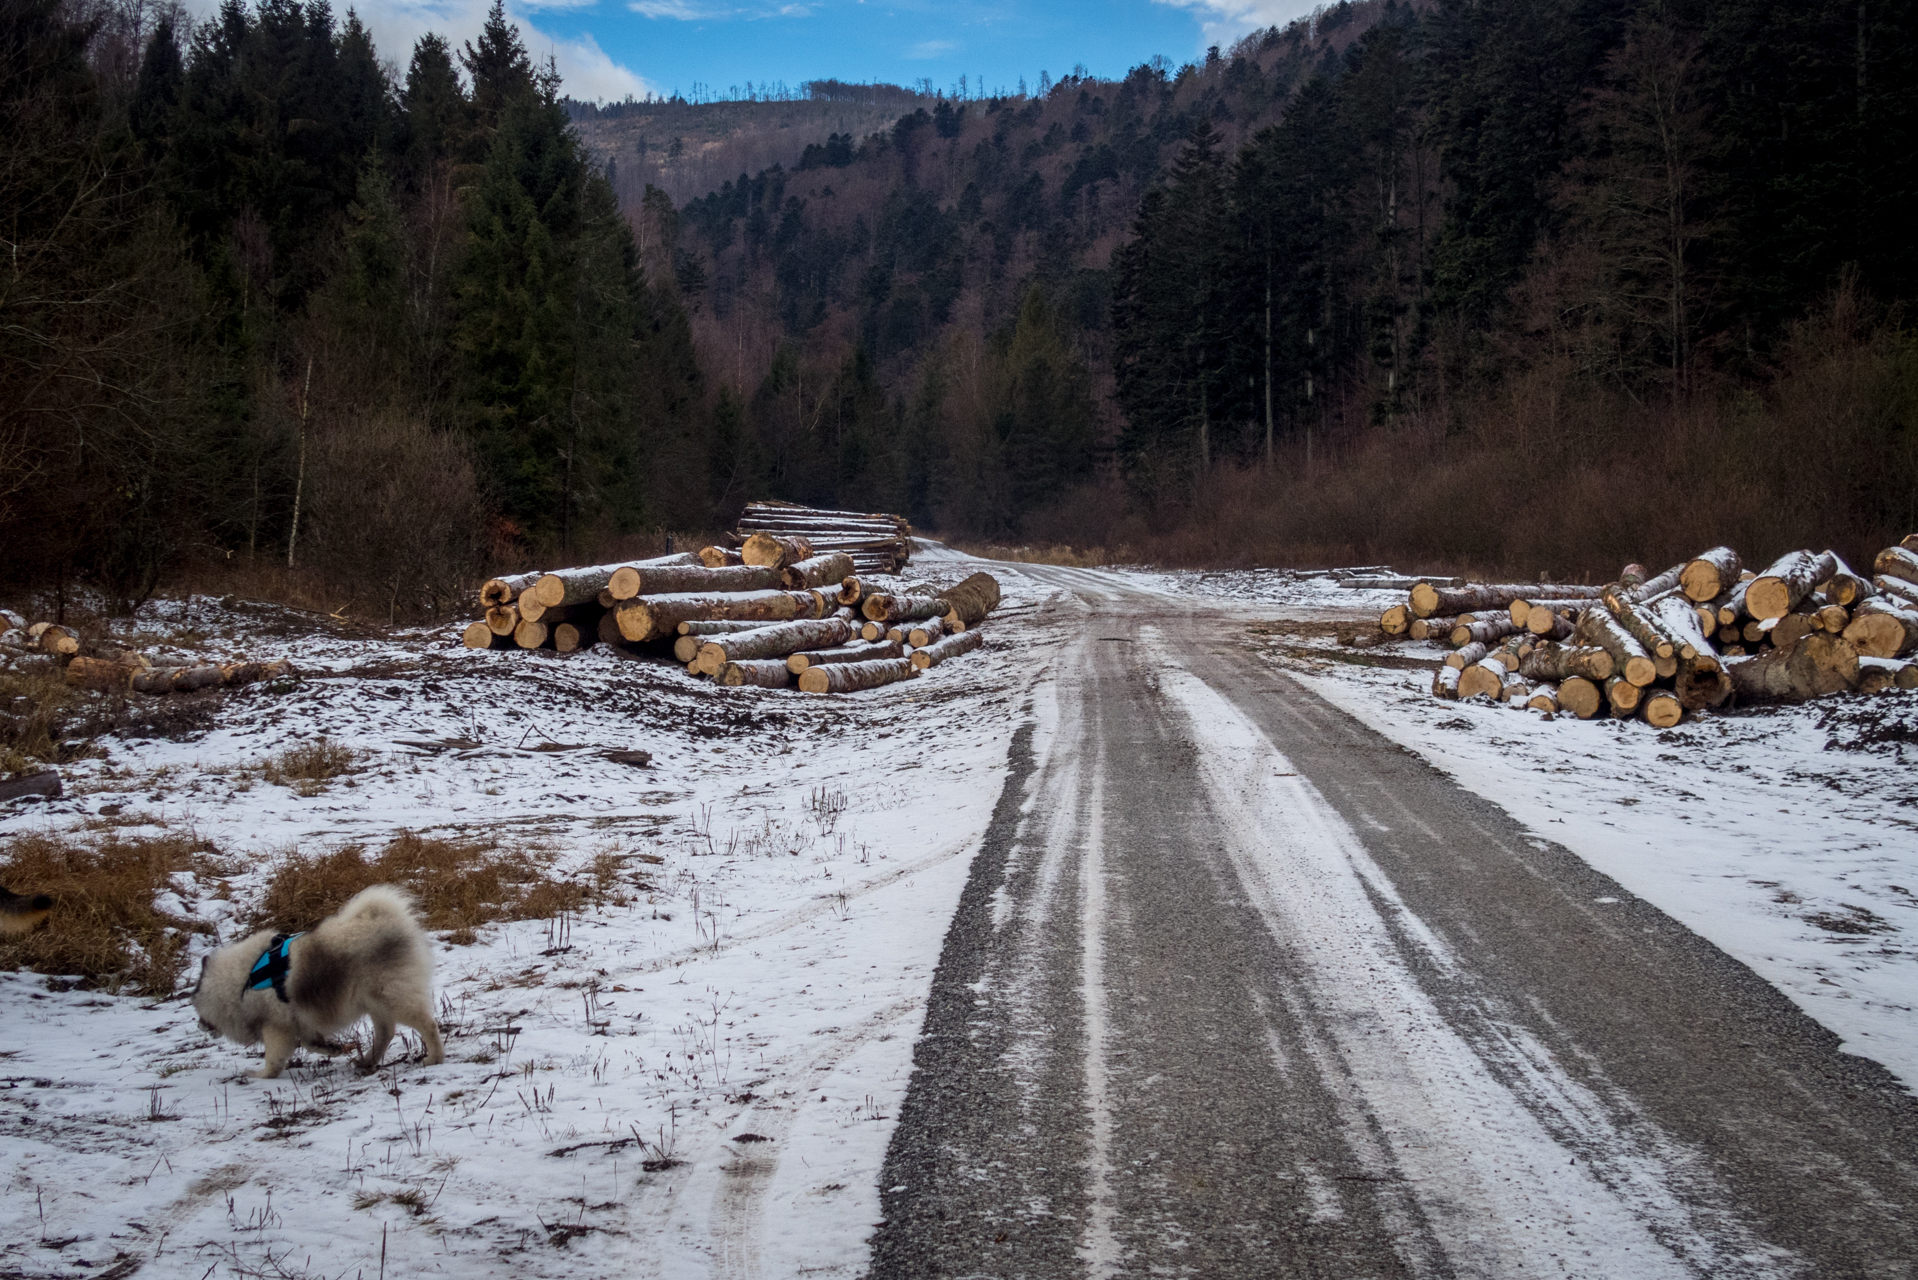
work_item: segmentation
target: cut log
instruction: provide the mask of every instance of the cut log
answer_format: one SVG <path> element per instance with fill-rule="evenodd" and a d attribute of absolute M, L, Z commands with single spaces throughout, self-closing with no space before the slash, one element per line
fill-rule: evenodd
<path fill-rule="evenodd" d="M 542 576 L 531 590 L 547 608 L 594 601 L 602 589 L 610 589 L 611 579 L 622 568 L 635 568 L 642 570 L 672 566 L 699 566 L 697 554 L 686 552 L 636 562 L 630 565 L 617 564 L 579 567 L 552 571 Z"/>
<path fill-rule="evenodd" d="M 694 669 L 715 675 L 726 663 L 777 658 L 782 661 L 797 650 L 836 648 L 852 640 L 855 629 L 849 621 L 834 619 L 794 621 L 763 627 L 756 630 L 709 638 L 698 646 Z"/>
<path fill-rule="evenodd" d="M 1821 629 L 1836 634 L 1841 634 L 1849 623 L 1851 615 L 1850 609 L 1841 604 L 1828 604 L 1817 611 L 1815 616 Z"/>
<path fill-rule="evenodd" d="M 771 622 L 791 620 L 798 615 L 799 606 L 795 594 L 772 590 L 713 594 L 692 593 L 642 597 L 622 602 L 616 612 L 620 634 L 625 640 L 637 643 L 674 635 L 681 622 L 716 620 Z"/>
<path fill-rule="evenodd" d="M 1602 607 L 1592 607 L 1582 613 L 1574 639 L 1580 643 L 1601 647 L 1611 654 L 1616 672 L 1632 684 L 1641 688 L 1652 684 L 1657 677 L 1655 665 L 1638 641 L 1629 634 L 1610 611 Z"/>
<path fill-rule="evenodd" d="M 1484 696 L 1497 700 L 1503 687 L 1505 672 L 1503 666 L 1487 659 L 1462 669 L 1459 679 L 1459 696 L 1461 700 L 1477 696 Z"/>
<path fill-rule="evenodd" d="M 783 585 L 790 590 L 832 587 L 836 598 L 838 584 L 852 574 L 852 561 L 844 552 L 832 552 L 820 555 L 785 566 L 781 572 Z"/>
<path fill-rule="evenodd" d="M 1558 689 L 1555 684 L 1545 684 L 1535 687 L 1526 703 L 1528 709 L 1549 713 L 1555 713 L 1559 710 Z"/>
<path fill-rule="evenodd" d="M 1606 700 L 1614 716 L 1620 718 L 1628 718 L 1637 708 L 1642 698 L 1644 689 L 1622 676 L 1615 676 L 1605 682 L 1604 689 Z"/>
<path fill-rule="evenodd" d="M 1680 577 L 1680 585 L 1686 597 L 1695 602 L 1711 601 L 1728 591 L 1739 581 L 1742 565 L 1737 552 L 1729 547 L 1720 546 L 1706 552 L 1683 565 Z"/>
<path fill-rule="evenodd" d="M 785 536 L 762 532 L 748 536 L 740 550 L 744 564 L 778 569 L 811 558 L 813 551 L 810 541 L 804 536 L 795 534 Z"/>
<path fill-rule="evenodd" d="M 1733 687 L 1718 658 L 1708 653 L 1702 653 L 1689 661 L 1681 660 L 1672 686 L 1683 710 L 1693 711 L 1720 706 L 1731 697 Z"/>
<path fill-rule="evenodd" d="M 1604 705 L 1605 699 L 1600 685 L 1586 678 L 1574 676 L 1559 683 L 1558 690 L 1558 699 L 1561 709 L 1569 712 L 1579 719 L 1584 720 L 1594 718 Z"/>
<path fill-rule="evenodd" d="M 1815 615 L 1795 612 L 1773 620 L 1767 634 L 1775 646 L 1789 646 L 1813 632 L 1822 629 Z"/>
<path fill-rule="evenodd" d="M 726 662 L 717 674 L 717 682 L 724 687 L 748 686 L 774 688 L 788 688 L 794 683 L 794 676 L 782 659 L 758 659 Z"/>
<path fill-rule="evenodd" d="M 788 670 L 798 674 L 815 665 L 863 661 L 887 658 L 900 658 L 905 656 L 903 646 L 898 643 L 884 640 L 874 643 L 856 643 L 828 649 L 796 652 L 786 659 Z"/>
<path fill-rule="evenodd" d="M 843 693 L 864 690 L 911 678 L 917 672 L 908 659 L 882 659 L 856 662 L 825 664 L 810 667 L 798 677 L 801 690 L 810 693 Z"/>
<path fill-rule="evenodd" d="M 681 635 L 674 640 L 673 653 L 676 660 L 688 665 L 690 670 L 695 662 L 700 649 L 705 640 L 701 637 L 688 635 Z"/>
<path fill-rule="evenodd" d="M 697 553 L 700 563 L 711 568 L 743 565 L 744 561 L 739 550 L 715 546 L 707 546 Z"/>
<path fill-rule="evenodd" d="M 1918 532 L 1904 536 L 1899 545 L 1904 549 L 1912 552 L 1918 555 Z"/>
<path fill-rule="evenodd" d="M 496 635 L 510 637 L 520 624 L 520 615 L 517 606 L 508 604 L 491 607 L 487 610 L 485 621 L 491 631 Z"/>
<path fill-rule="evenodd" d="M 195 691 L 200 689 L 221 686 L 238 686 L 295 674 L 292 664 L 284 660 L 270 662 L 248 662 L 190 667 L 151 668 L 140 670 L 133 675 L 131 686 L 135 692 L 154 694 Z"/>
<path fill-rule="evenodd" d="M 1688 566 L 1687 562 L 1681 562 L 1654 576 L 1645 577 L 1642 581 L 1625 587 L 1622 593 L 1625 599 L 1634 604 L 1644 604 L 1680 590 L 1681 575 Z"/>
<path fill-rule="evenodd" d="M 1529 699 L 1532 685 L 1507 667 L 1502 677 L 1503 683 L 1497 699 L 1504 703 L 1522 705 Z"/>
<path fill-rule="evenodd" d="M 1666 597 L 1647 606 L 1645 611 L 1674 643 L 1676 655 L 1682 660 L 1691 660 L 1701 653 L 1708 653 L 1712 650 L 1699 611 L 1678 595 Z"/>
<path fill-rule="evenodd" d="M 1578 600 L 1595 598 L 1598 588 L 1560 584 L 1476 584 L 1463 587 L 1441 589 L 1428 582 L 1421 582 L 1412 588 L 1409 603 L 1412 611 L 1417 617 L 1507 609 L 1513 600 L 1526 599 L 1535 603 L 1547 600 Z"/>
<path fill-rule="evenodd" d="M 557 653 L 573 653 L 592 646 L 597 637 L 597 622 L 587 624 L 564 622 L 553 628 L 553 647 Z"/>
<path fill-rule="evenodd" d="M 1471 642 L 1445 657 L 1444 665 L 1462 670 L 1481 661 L 1489 656 L 1489 646 L 1483 642 Z"/>
<path fill-rule="evenodd" d="M 515 605 L 518 611 L 520 624 L 543 621 L 549 608 L 539 599 L 537 590 L 529 590 L 521 594 Z"/>
<path fill-rule="evenodd" d="M 679 623 L 675 629 L 678 635 L 700 637 L 731 634 L 763 628 L 767 624 L 762 621 L 714 619 L 689 619 Z"/>
<path fill-rule="evenodd" d="M 955 586 L 940 593 L 949 606 L 947 620 L 948 630 L 956 632 L 979 625 L 1001 601 L 1001 591 L 997 580 L 987 573 L 974 573 Z"/>
<path fill-rule="evenodd" d="M 1896 579 L 1918 586 L 1918 552 L 1901 545 L 1884 549 L 1874 560 L 1874 575 Z"/>
<path fill-rule="evenodd" d="M 1639 715 L 1654 728 L 1663 729 L 1674 727 L 1683 719 L 1684 710 L 1677 696 L 1668 690 L 1655 689 L 1647 691 L 1639 706 Z"/>
<path fill-rule="evenodd" d="M 1918 688 L 1918 662 L 1861 656 L 1858 692 L 1881 692 L 1893 689 L 1905 690 Z"/>
<path fill-rule="evenodd" d="M 1412 618 L 1408 605 L 1396 605 L 1386 610 L 1380 617 L 1380 628 L 1386 635 L 1396 637 L 1408 634 Z"/>
<path fill-rule="evenodd" d="M 67 626 L 41 623 L 36 645 L 41 652 L 64 657 L 77 654 L 81 646 L 78 634 Z"/>
<path fill-rule="evenodd" d="M 863 600 L 866 589 L 861 577 L 849 575 L 841 581 L 836 596 L 838 603 L 843 606 L 857 608 Z"/>
<path fill-rule="evenodd" d="M 950 611 L 946 600 L 931 596 L 896 596 L 885 593 L 875 593 L 866 597 L 862 604 L 862 613 L 869 620 L 886 624 L 914 621 L 943 615 Z"/>
<path fill-rule="evenodd" d="M 1544 604 L 1530 604 L 1524 625 L 1531 634 L 1559 640 L 1570 638 L 1574 624 L 1562 613 L 1562 608 Z"/>
<path fill-rule="evenodd" d="M 1845 639 L 1853 644 L 1860 655 L 1878 658 L 1900 658 L 1918 649 L 1918 610 L 1902 608 L 1885 597 L 1876 597 L 1860 604 L 1852 620 L 1842 633 Z"/>
<path fill-rule="evenodd" d="M 1415 641 L 1431 641 L 1436 644 L 1449 645 L 1449 637 L 1452 630 L 1461 625 L 1468 625 L 1477 618 L 1470 614 L 1443 617 L 1415 618 L 1408 624 L 1408 635 Z"/>
<path fill-rule="evenodd" d="M 1456 647 L 1475 642 L 1491 644 L 1515 633 L 1517 629 L 1507 616 L 1496 616 L 1454 628 L 1450 635 L 1450 641 Z"/>
<path fill-rule="evenodd" d="M 110 661 L 84 656 L 75 656 L 65 669 L 65 681 L 70 687 L 103 690 L 124 690 L 130 687 L 133 676 L 143 668 L 135 664 Z"/>
<path fill-rule="evenodd" d="M 531 650 L 550 647 L 551 629 L 544 621 L 522 621 L 513 636 L 514 643 L 521 649 Z"/>
<path fill-rule="evenodd" d="M 1456 700 L 1458 696 L 1458 687 L 1461 669 L 1448 666 L 1442 666 L 1434 673 L 1432 689 L 1433 696 L 1446 700 Z"/>
<path fill-rule="evenodd" d="M 1836 561 L 1831 552 L 1815 554 L 1808 551 L 1788 552 L 1754 579 L 1746 591 L 1745 602 L 1750 615 L 1760 620 L 1781 617 L 1795 609 L 1820 583 L 1832 577 L 1837 571 Z"/>
<path fill-rule="evenodd" d="M 0 803 L 10 802 L 31 796 L 49 800 L 61 798 L 63 791 L 62 784 L 58 773 L 52 770 L 43 770 L 36 773 L 22 775 L 6 781 L 0 781 Z"/>
<path fill-rule="evenodd" d="M 608 610 L 616 607 L 617 599 L 610 590 L 602 590 L 597 598 L 598 607 L 602 610 Z"/>
<path fill-rule="evenodd" d="M 802 600 L 800 606 L 803 613 L 807 613 L 812 619 L 825 619 L 836 610 L 835 596 L 831 593 L 814 588 L 795 593 L 796 597 L 807 597 L 810 601 L 810 609 L 807 608 L 806 602 Z"/>
<path fill-rule="evenodd" d="M 1518 599 L 1511 602 L 1508 612 L 1510 619 L 1515 626 L 1521 628 L 1526 627 L 1533 604 L 1529 601 L 1524 599 Z"/>
<path fill-rule="evenodd" d="M 1854 688 L 1858 677 L 1858 653 L 1851 640 L 1817 632 L 1786 648 L 1773 648 L 1726 666 L 1735 692 L 1741 702 L 1800 701 Z"/>
<path fill-rule="evenodd" d="M 1537 645 L 1521 663 L 1520 672 L 1528 678 L 1544 682 L 1561 682 L 1576 677 L 1599 683 L 1615 674 L 1616 665 L 1611 653 L 1598 646 L 1569 647 L 1547 642 Z"/>
<path fill-rule="evenodd" d="M 1873 584 L 1878 595 L 1890 598 L 1888 602 L 1904 607 L 1918 607 L 1918 585 L 1899 578 L 1881 575 L 1873 579 Z"/>
<path fill-rule="evenodd" d="M 1830 604 L 1848 608 L 1876 594 L 1871 582 L 1848 571 L 1842 569 L 1823 585 L 1823 593 Z"/>
<path fill-rule="evenodd" d="M 943 618 L 933 618 L 911 625 L 900 638 L 915 649 L 924 648 L 937 641 L 947 634 Z M 892 638 L 889 631 L 888 639 Z"/>
<path fill-rule="evenodd" d="M 909 659 L 915 669 L 922 670 L 978 648 L 983 644 L 984 632 L 975 629 L 957 633 L 946 637 L 925 648 L 913 650 Z"/>
<path fill-rule="evenodd" d="M 536 571 L 490 579 L 481 587 L 480 600 L 482 606 L 489 607 L 514 603 L 521 594 L 534 586 L 542 575 Z"/>
<path fill-rule="evenodd" d="M 619 631 L 617 613 L 609 610 L 601 616 L 596 625 L 596 633 L 601 643 L 612 645 L 623 643 L 624 638 Z"/>
<path fill-rule="evenodd" d="M 1672 658 L 1677 650 L 1676 643 L 1652 617 L 1641 611 L 1621 593 L 1608 588 L 1600 600 L 1627 633 L 1632 636 L 1651 657 L 1658 658 Z"/>
<path fill-rule="evenodd" d="M 495 642 L 503 642 L 505 638 L 495 634 L 485 621 L 478 621 L 467 625 L 462 634 L 462 645 L 470 649 L 484 649 L 509 647 L 504 643 Z"/>
<path fill-rule="evenodd" d="M 1768 640 L 1770 627 L 1765 626 L 1763 621 L 1755 620 L 1748 620 L 1740 630 L 1740 637 L 1746 644 L 1758 644 Z M 1764 621 L 1773 621 L 1769 619 Z"/>
<path fill-rule="evenodd" d="M 715 568 L 695 563 L 688 565 L 657 566 L 621 566 L 610 578 L 608 590 L 616 600 L 634 599 L 642 595 L 737 592 L 775 589 L 782 586 L 779 570 L 739 565 Z"/>

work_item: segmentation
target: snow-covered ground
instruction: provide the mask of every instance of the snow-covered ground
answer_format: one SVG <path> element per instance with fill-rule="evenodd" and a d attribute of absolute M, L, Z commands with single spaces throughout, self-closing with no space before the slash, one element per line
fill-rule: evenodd
<path fill-rule="evenodd" d="M 1007 598 L 982 650 L 904 685 L 840 698 L 711 686 L 664 662 L 465 651 L 444 631 L 373 640 L 338 637 L 272 609 L 197 599 L 143 610 L 146 631 L 207 652 L 294 657 L 308 677 L 290 692 L 255 687 L 228 696 L 211 724 L 159 738 L 109 740 L 110 758 L 67 769 L 67 800 L 0 810 L 0 835 L 112 822 L 128 833 L 193 830 L 219 846 L 230 899 L 189 876 L 176 877 L 174 910 L 235 934 L 279 857 L 355 842 L 375 849 L 399 831 L 496 837 L 553 851 L 561 873 L 620 857 L 623 906 L 589 910 L 565 930 L 539 920 L 484 927 L 476 944 L 438 947 L 448 1062 L 426 1069 L 410 1042 L 379 1075 L 360 1078 L 346 1061 L 303 1058 L 281 1081 L 243 1081 L 260 1054 L 206 1038 L 184 999 L 150 1001 L 77 989 L 27 972 L 0 976 L 0 1276 L 227 1276 L 857 1275 L 879 1207 L 877 1179 L 943 936 L 1004 776 L 1008 744 L 1071 628 L 1047 623 L 1055 588 L 998 565 Z M 1425 672 L 1331 661 L 1327 621 L 1370 617 L 1400 597 L 1271 572 L 1173 573 L 1111 568 L 1074 574 L 1087 593 L 1151 591 L 1226 606 L 1274 663 L 1751 965 L 1859 1052 L 1918 1084 L 1918 788 L 1918 694 L 1893 694 L 1697 719 L 1668 731 L 1431 700 Z M 321 734 L 365 752 L 357 772 L 308 797 L 260 777 L 260 760 Z M 931 547 L 914 572 L 952 581 L 977 566 Z M 598 748 L 652 750 L 646 769 L 602 760 Z M 423 752 L 406 741 L 476 739 L 480 748 Z"/>

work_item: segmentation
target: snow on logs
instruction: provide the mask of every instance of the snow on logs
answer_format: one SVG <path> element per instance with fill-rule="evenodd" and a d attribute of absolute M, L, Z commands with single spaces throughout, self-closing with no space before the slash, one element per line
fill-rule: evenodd
<path fill-rule="evenodd" d="M 1754 573 L 1731 547 L 1716 547 L 1656 575 L 1631 564 L 1608 586 L 1416 583 L 1406 603 L 1385 610 L 1378 623 L 1383 638 L 1422 640 L 1452 650 L 1433 679 L 1433 696 L 1446 699 L 1477 697 L 1585 719 L 1604 713 L 1669 728 L 1688 714 L 1737 702 L 1797 701 L 1839 693 L 1918 689 L 1918 539 L 1918 533 L 1878 553 L 1868 580 L 1831 551 L 1794 550 Z"/>

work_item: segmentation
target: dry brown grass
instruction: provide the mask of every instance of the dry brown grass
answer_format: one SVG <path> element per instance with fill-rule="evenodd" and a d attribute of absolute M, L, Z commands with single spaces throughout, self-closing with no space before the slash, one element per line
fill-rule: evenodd
<path fill-rule="evenodd" d="M 187 934 L 214 932 L 208 924 L 167 914 L 155 907 L 155 899 L 169 888 L 169 877 L 180 872 L 217 870 L 214 847 L 195 836 L 178 834 L 128 838 L 112 833 L 83 838 L 49 834 L 18 835 L 0 847 L 0 883 L 16 893 L 49 894 L 56 902 L 47 925 L 29 934 L 0 942 L 0 964 L 48 974 L 83 977 L 91 986 L 152 996 L 172 994 L 183 964 Z"/>
<path fill-rule="evenodd" d="M 449 931 L 448 941 L 465 945 L 475 940 L 477 927 L 497 921 L 550 918 L 562 912 L 577 912 L 609 889 L 618 863 L 599 858 L 589 879 L 575 880 L 554 878 L 551 852 L 538 849 L 505 849 L 490 841 L 455 841 L 404 833 L 373 856 L 357 844 L 332 851 L 290 854 L 273 874 L 252 924 L 306 930 L 337 910 L 355 894 L 374 884 L 398 884 L 414 894 L 427 928 Z"/>
<path fill-rule="evenodd" d="M 1111 550 L 1103 546 L 1079 548 L 1064 544 L 1038 545 L 1007 545 L 956 540 L 948 544 L 965 553 L 990 560 L 1083 568 L 1100 568 L 1110 564 L 1125 564 L 1134 562 L 1130 548 L 1122 546 Z"/>
<path fill-rule="evenodd" d="M 312 742 L 292 747 L 266 760 L 263 766 L 263 775 L 269 783 L 288 787 L 304 797 L 322 793 L 331 780 L 352 773 L 362 753 L 323 736 Z"/>

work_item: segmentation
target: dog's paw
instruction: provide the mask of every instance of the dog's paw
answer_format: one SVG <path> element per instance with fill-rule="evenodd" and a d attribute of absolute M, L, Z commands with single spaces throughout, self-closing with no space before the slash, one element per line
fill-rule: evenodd
<path fill-rule="evenodd" d="M 354 1050 L 357 1046 L 351 1042 L 339 1043 L 322 1040 L 307 1043 L 305 1047 L 310 1051 L 326 1057 L 336 1057 Z"/>

